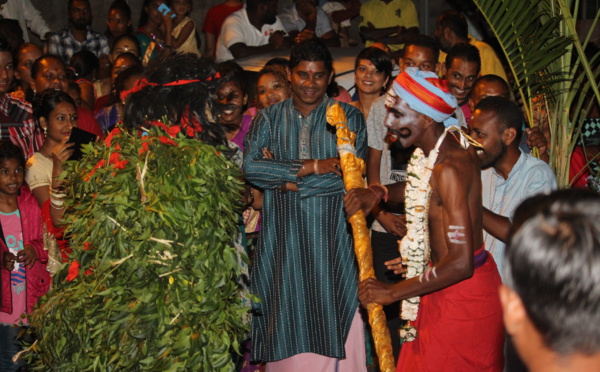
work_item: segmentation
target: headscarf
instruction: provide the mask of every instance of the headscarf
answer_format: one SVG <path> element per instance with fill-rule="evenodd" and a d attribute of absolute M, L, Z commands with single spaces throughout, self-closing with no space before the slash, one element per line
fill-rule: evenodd
<path fill-rule="evenodd" d="M 452 126 L 457 124 L 457 120 L 452 116 L 457 106 L 456 98 L 449 91 L 446 81 L 440 80 L 434 72 L 422 71 L 415 67 L 410 67 L 401 72 L 394 81 L 392 87 L 388 93 L 397 95 L 407 103 L 411 109 L 430 117 L 437 122 L 443 122 L 446 127 Z"/>

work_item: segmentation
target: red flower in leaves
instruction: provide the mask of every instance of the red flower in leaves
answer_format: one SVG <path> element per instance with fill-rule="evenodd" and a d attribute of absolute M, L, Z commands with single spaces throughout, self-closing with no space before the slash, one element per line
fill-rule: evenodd
<path fill-rule="evenodd" d="M 79 272 L 79 262 L 76 260 L 74 260 L 70 265 L 68 271 L 68 276 L 67 274 L 66 280 L 70 282 L 71 281 L 77 277 Z"/>
<path fill-rule="evenodd" d="M 120 129 L 118 128 L 114 128 L 107 136 L 104 141 L 105 144 L 108 148 L 111 144 L 112 140 L 114 136 L 116 136 L 121 133 Z M 117 145 L 118 147 L 118 144 Z"/>
<path fill-rule="evenodd" d="M 148 151 L 149 146 L 147 140 L 143 139 L 142 142 L 141 147 L 139 151 L 139 155 L 141 155 L 145 152 Z"/>
<path fill-rule="evenodd" d="M 178 144 L 174 141 L 171 139 L 164 136 L 159 136 L 158 139 L 164 144 L 169 144 L 174 146 L 178 146 Z"/>
<path fill-rule="evenodd" d="M 105 163 L 105 160 L 103 159 L 102 158 L 84 179 L 86 182 L 89 181 L 97 169 L 101 167 L 104 167 Z"/>
<path fill-rule="evenodd" d="M 109 163 L 112 164 L 115 169 L 124 169 L 126 164 L 128 164 L 128 160 L 121 160 L 120 157 L 120 153 L 116 152 L 111 153 L 111 154 L 109 158 Z"/>

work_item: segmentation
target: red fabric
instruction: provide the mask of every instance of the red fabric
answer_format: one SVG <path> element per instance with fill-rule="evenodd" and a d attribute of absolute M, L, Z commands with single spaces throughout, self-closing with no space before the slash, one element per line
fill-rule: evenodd
<path fill-rule="evenodd" d="M 584 153 L 581 146 L 576 146 L 572 154 L 572 155 L 569 167 L 569 179 L 571 183 L 573 188 L 583 188 L 587 187 L 587 179 L 590 175 L 589 169 L 587 166 L 588 162 Z M 575 175 L 577 177 L 574 181 Z"/>
<path fill-rule="evenodd" d="M 56 238 L 60 249 L 63 263 L 69 261 L 69 257 L 68 255 L 72 253 L 67 240 L 62 239 L 64 230 L 64 228 L 56 228 L 53 224 L 52 219 L 50 213 L 50 199 L 47 199 L 43 205 L 41 209 L 42 224 L 46 226 L 46 230 Z"/>
<path fill-rule="evenodd" d="M 51 279 L 46 267 L 48 256 L 43 247 L 42 224 L 40 209 L 38 203 L 29 190 L 28 186 L 22 186 L 20 195 L 17 198 L 21 218 L 23 238 L 23 245 L 31 245 L 35 248 L 37 255 L 37 260 L 32 268 L 26 267 L 26 302 L 27 313 L 31 312 L 38 298 L 47 293 L 50 288 Z M 4 240 L 0 242 L 0 261 L 2 265 L 0 272 L 2 292 L 0 311 L 10 313 L 12 312 L 12 299 L 10 283 L 10 272 L 3 267 L 3 262 L 4 253 L 9 251 Z"/>
<path fill-rule="evenodd" d="M 452 114 L 454 112 L 454 108 L 444 101 L 441 97 L 425 88 L 421 83 L 417 81 L 406 72 L 400 74 L 396 77 L 396 81 L 408 92 L 420 101 L 435 109 L 436 110 L 448 115 Z M 442 90 L 444 92 L 449 93 L 447 85 L 447 81 L 442 81 L 436 78 L 434 79 L 428 78 L 427 81 L 431 84 Z"/>
<path fill-rule="evenodd" d="M 105 95 L 97 98 L 95 102 L 94 109 L 94 113 L 97 113 L 104 108 L 113 104 L 114 104 L 113 96 L 109 95 Z"/>
<path fill-rule="evenodd" d="M 465 118 L 465 120 L 467 124 L 469 123 L 472 116 L 472 113 L 469 105 L 467 100 L 467 103 L 466 103 L 461 106 L 460 107 L 462 111 Z"/>
<path fill-rule="evenodd" d="M 214 35 L 217 40 L 220 33 L 221 27 L 225 19 L 234 12 L 243 8 L 243 3 L 236 7 L 231 7 L 225 4 L 220 4 L 209 9 L 206 15 L 204 23 L 202 29 L 203 32 L 207 32 Z"/>
<path fill-rule="evenodd" d="M 91 110 L 81 107 L 77 107 L 78 121 L 78 128 L 94 134 L 103 139 L 103 134 L 98 123 L 95 118 Z"/>
<path fill-rule="evenodd" d="M 502 313 L 498 291 L 501 281 L 496 265 L 490 254 L 487 261 L 480 267 L 475 270 L 471 278 L 441 290 L 422 297 L 418 317 L 414 324 L 418 331 L 416 340 L 402 345 L 397 371 L 423 372 L 456 371 L 490 371 L 499 372 L 503 370 L 504 331 L 502 321 Z"/>

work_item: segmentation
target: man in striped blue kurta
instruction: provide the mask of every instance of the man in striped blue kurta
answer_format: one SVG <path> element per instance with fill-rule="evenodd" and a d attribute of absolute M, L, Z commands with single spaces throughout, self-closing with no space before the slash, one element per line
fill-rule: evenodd
<path fill-rule="evenodd" d="M 327 127 L 326 108 L 334 101 L 326 96 L 326 89 L 333 76 L 331 56 L 326 47 L 318 40 L 309 40 L 293 47 L 290 62 L 290 77 L 293 95 L 287 100 L 259 112 L 245 140 L 244 168 L 246 179 L 264 190 L 263 220 L 251 278 L 251 289 L 262 301 L 256 304 L 252 327 L 252 358 L 266 362 L 266 371 L 305 371 L 310 367 L 310 371 L 365 371 L 364 337 L 358 308 L 357 289 L 357 270 L 350 227 L 346 221 L 343 209 L 344 188 L 337 155 L 335 130 Z M 363 115 L 353 107 L 340 102 L 347 115 L 349 129 L 357 134 L 356 147 L 358 156 L 364 159 L 366 151 L 366 131 Z M 274 158 L 270 159 L 263 156 L 263 149 L 269 149 Z"/>

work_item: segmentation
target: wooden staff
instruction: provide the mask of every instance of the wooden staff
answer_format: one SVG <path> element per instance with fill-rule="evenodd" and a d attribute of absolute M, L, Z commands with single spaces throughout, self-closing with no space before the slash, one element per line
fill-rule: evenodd
<path fill-rule="evenodd" d="M 364 161 L 356 156 L 354 147 L 356 135 L 347 128 L 347 119 L 344 111 L 337 102 L 327 108 L 327 120 L 329 124 L 336 127 L 337 145 L 345 189 L 362 188 L 366 187 L 363 175 L 365 165 Z M 376 351 L 378 356 L 380 369 L 383 372 L 395 372 L 394 360 L 391 345 L 389 331 L 387 327 L 385 315 L 382 304 L 368 303 L 367 309 Z M 355 249 L 358 264 L 360 281 L 375 277 L 372 260 L 372 251 L 370 241 L 370 236 L 364 213 L 360 210 L 348 219 L 352 227 Z"/>

